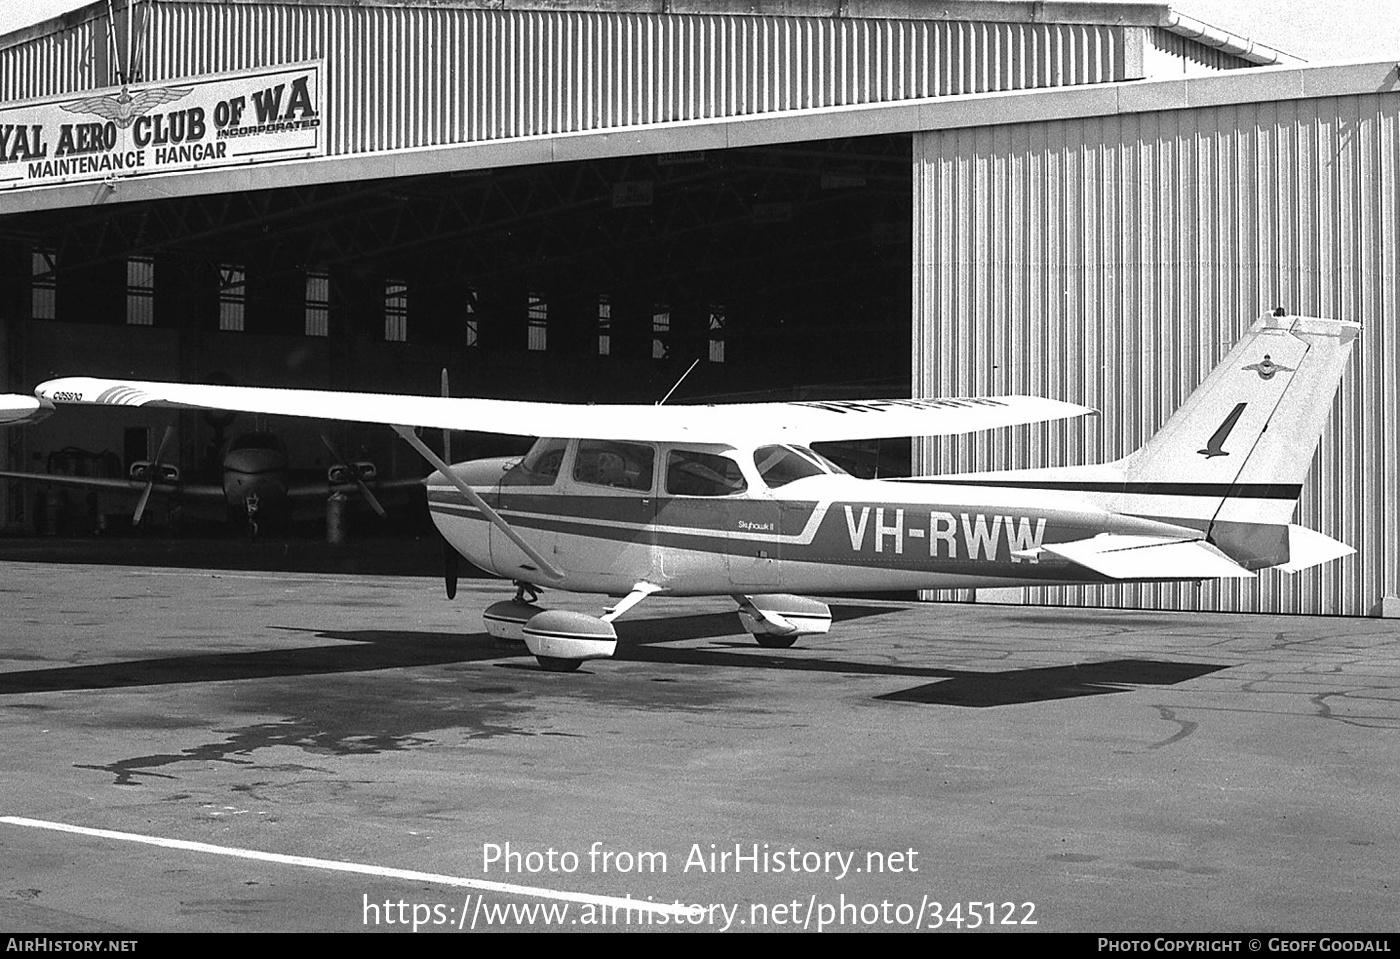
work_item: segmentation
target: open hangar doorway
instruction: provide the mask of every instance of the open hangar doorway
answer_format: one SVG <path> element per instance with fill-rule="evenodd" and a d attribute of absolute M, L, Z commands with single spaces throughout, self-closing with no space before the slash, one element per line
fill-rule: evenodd
<path fill-rule="evenodd" d="M 78 374 L 422 394 L 437 393 L 444 368 L 453 395 L 591 402 L 658 402 L 678 383 L 670 402 L 910 396 L 911 137 L 897 134 L 727 150 L 640 156 L 199 196 L 12 215 L 0 221 L 5 253 L 10 383 L 23 390 L 50 376 Z M 124 412 L 92 418 L 55 417 L 9 440 L 9 468 L 44 471 L 56 450 L 86 450 L 127 471 L 135 458 L 155 455 L 168 415 Z M 319 423 L 228 423 L 184 413 L 168 454 L 185 474 L 209 474 L 220 446 L 238 431 L 273 429 L 286 441 L 292 470 L 323 475 L 330 459 Z M 336 425 L 330 432 L 339 451 L 375 462 L 381 475 L 422 475 L 421 464 L 387 429 Z M 907 442 L 828 450 L 854 473 L 889 475 L 909 469 Z M 454 459 L 519 450 L 522 444 L 465 432 L 453 441 Z M 36 516 L 13 496 L 5 517 L 11 529 L 33 529 Z"/>

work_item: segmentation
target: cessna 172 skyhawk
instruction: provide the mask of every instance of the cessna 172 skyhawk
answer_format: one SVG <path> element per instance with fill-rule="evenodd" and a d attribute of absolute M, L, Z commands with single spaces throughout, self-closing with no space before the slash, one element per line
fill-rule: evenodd
<path fill-rule="evenodd" d="M 58 403 L 203 408 L 388 424 L 437 469 L 427 480 L 431 514 L 447 541 L 471 563 L 516 582 L 517 595 L 486 610 L 488 632 L 523 639 L 545 668 L 570 669 L 587 659 L 612 656 L 617 640 L 612 622 L 651 594 L 732 596 L 745 626 L 762 645 L 783 647 L 831 625 L 827 605 L 794 594 L 836 591 L 1250 577 L 1262 568 L 1303 569 L 1353 552 L 1347 546 L 1289 521 L 1359 326 L 1349 322 L 1279 315 L 1260 320 L 1146 446 L 1120 461 L 1102 465 L 923 477 L 903 481 L 855 479 L 810 449 L 812 442 L 910 435 L 953 434 L 1084 414 L 1087 408 L 1033 397 L 745 404 L 718 406 L 600 406 L 67 378 L 44 382 L 32 397 L 11 398 L 15 419 Z M 413 426 L 542 436 L 525 456 L 445 464 L 414 432 Z M 533 602 L 541 586 L 624 597 L 600 617 L 539 607 Z"/>

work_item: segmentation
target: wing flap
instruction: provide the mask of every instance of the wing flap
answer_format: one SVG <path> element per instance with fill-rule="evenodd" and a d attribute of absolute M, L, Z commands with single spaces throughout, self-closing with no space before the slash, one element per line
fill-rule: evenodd
<path fill-rule="evenodd" d="M 963 433 L 1085 415 L 1093 410 L 1075 404 L 1029 396 L 928 399 L 723 404 L 706 406 L 600 405 L 225 386 L 69 377 L 41 383 L 35 395 L 54 404 L 104 405 L 203 409 L 528 436 L 546 435 L 618 440 L 736 443 L 743 441 L 800 443 Z"/>
<path fill-rule="evenodd" d="M 1201 540 L 1187 540 L 1162 537 L 1102 534 L 1089 539 L 1043 546 L 1042 551 L 1064 558 L 1115 579 L 1181 579 L 1252 578 L 1255 574 L 1235 563 L 1214 546 Z"/>

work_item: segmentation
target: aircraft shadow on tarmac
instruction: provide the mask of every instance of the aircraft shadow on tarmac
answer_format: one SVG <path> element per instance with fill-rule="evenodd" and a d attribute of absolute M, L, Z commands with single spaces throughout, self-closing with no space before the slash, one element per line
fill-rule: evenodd
<path fill-rule="evenodd" d="M 1142 685 L 1174 685 L 1227 667 L 1221 665 L 1125 659 L 1096 663 L 989 672 L 844 661 L 813 649 L 769 650 L 754 646 L 751 640 L 714 639 L 715 648 L 675 647 L 676 642 L 733 635 L 736 621 L 732 612 L 620 622 L 616 661 L 908 678 L 931 680 L 916 687 L 873 697 L 884 701 L 969 707 L 987 707 L 1125 692 Z M 67 666 L 0 673 L 0 696 L 304 676 L 521 659 L 524 648 L 499 645 L 483 633 L 466 634 L 393 630 L 324 630 L 270 627 L 354 644 L 190 655 L 83 666 Z M 896 610 L 884 607 L 842 607 L 837 620 L 849 620 Z M 500 663 L 534 671 L 534 664 Z"/>
<path fill-rule="evenodd" d="M 1221 665 L 1133 659 L 1121 659 L 1110 661 L 994 672 L 958 671 L 947 680 L 874 697 L 878 700 L 981 708 L 1127 692 L 1144 685 L 1163 686 L 1174 685 L 1227 668 Z"/>

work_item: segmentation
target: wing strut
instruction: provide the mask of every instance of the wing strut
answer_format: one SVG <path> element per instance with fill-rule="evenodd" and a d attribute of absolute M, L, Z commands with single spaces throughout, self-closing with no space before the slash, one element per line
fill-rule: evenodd
<path fill-rule="evenodd" d="M 563 573 L 523 539 L 503 517 L 487 504 L 484 500 L 417 436 L 412 427 L 396 425 L 391 427 L 437 470 L 482 513 L 491 523 L 505 535 L 530 558 L 547 577 L 556 581 L 564 579 Z"/>

